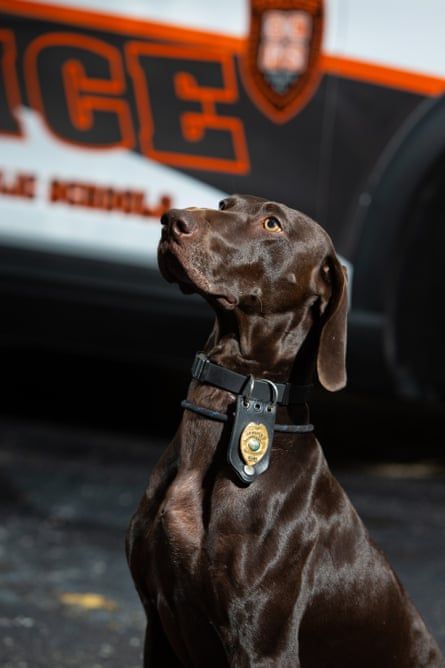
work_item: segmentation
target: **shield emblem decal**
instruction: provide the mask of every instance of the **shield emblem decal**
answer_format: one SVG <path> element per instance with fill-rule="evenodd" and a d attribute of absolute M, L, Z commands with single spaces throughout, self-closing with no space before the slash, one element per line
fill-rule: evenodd
<path fill-rule="evenodd" d="M 250 33 L 246 51 L 242 63 L 242 71 L 246 88 L 251 98 L 260 109 L 275 122 L 282 123 L 291 119 L 301 107 L 305 105 L 315 91 L 320 77 L 319 66 L 323 24 L 323 0 L 251 0 L 251 14 Z"/>

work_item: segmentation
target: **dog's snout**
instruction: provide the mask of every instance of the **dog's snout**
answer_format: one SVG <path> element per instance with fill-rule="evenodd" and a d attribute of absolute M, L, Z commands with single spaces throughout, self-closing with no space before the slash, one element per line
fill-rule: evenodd
<path fill-rule="evenodd" d="M 197 226 L 196 218 L 192 212 L 185 210 L 172 209 L 161 216 L 161 224 L 168 229 L 169 232 L 176 238 L 183 236 L 191 235 L 195 230 Z"/>

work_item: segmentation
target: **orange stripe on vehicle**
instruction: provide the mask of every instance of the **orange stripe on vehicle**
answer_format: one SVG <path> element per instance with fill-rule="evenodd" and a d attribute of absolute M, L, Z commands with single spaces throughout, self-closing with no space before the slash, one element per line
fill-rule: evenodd
<path fill-rule="evenodd" d="M 121 33 L 133 36 L 150 37 L 207 46 L 219 49 L 223 49 L 238 53 L 244 50 L 245 44 L 245 39 L 226 35 L 214 32 L 207 32 L 180 27 L 170 24 L 158 23 L 141 19 L 135 19 L 124 16 L 105 14 L 93 11 L 74 8 L 25 0 L 0 0 L 0 11 L 25 16 L 89 28 Z"/>
<path fill-rule="evenodd" d="M 434 77 L 416 72 L 379 65 L 365 61 L 356 60 L 327 55 L 321 55 L 320 66 L 325 73 L 350 79 L 354 79 L 369 83 L 406 90 L 415 93 L 432 96 L 440 94 L 445 91 L 445 78 Z"/>
<path fill-rule="evenodd" d="M 214 32 L 195 30 L 174 25 L 161 23 L 69 7 L 25 0 L 0 0 L 0 11 L 77 26 L 114 32 L 147 38 L 162 39 L 222 50 L 241 55 L 246 51 L 247 37 L 234 37 Z M 320 68 L 323 73 L 373 84 L 405 90 L 414 93 L 431 96 L 438 95 L 445 91 L 445 78 L 435 77 L 417 72 L 381 65 L 366 61 L 322 54 L 320 58 Z"/>

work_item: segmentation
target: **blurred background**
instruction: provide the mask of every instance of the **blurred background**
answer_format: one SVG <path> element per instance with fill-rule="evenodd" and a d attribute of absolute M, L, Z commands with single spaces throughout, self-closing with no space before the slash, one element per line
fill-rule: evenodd
<path fill-rule="evenodd" d="M 203 346 L 212 323 L 211 313 L 197 297 L 186 297 L 158 276 L 156 257 L 160 215 L 170 207 L 213 207 L 230 192 L 249 193 L 284 202 L 312 216 L 327 229 L 350 274 L 348 389 L 334 395 L 315 391 L 311 416 L 330 463 L 445 650 L 445 415 L 444 278 L 445 244 L 445 6 L 441 0 L 269 0 L 227 0 L 220 5 L 199 0 L 128 0 L 124 4 L 115 0 L 0 0 L 0 513 L 0 663 L 10 668 L 84 666 L 139 666 L 144 620 L 125 562 L 123 547 L 125 528 L 146 485 L 150 470 L 176 429 L 194 353 Z"/>

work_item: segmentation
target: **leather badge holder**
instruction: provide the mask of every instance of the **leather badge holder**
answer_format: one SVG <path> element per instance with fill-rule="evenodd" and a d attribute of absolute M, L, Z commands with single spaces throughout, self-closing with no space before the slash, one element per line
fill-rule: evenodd
<path fill-rule="evenodd" d="M 255 480 L 257 476 L 266 471 L 269 466 L 276 416 L 276 403 L 260 401 L 255 398 L 237 395 L 236 406 L 233 427 L 229 443 L 227 456 L 229 462 L 242 482 L 249 484 Z"/>

